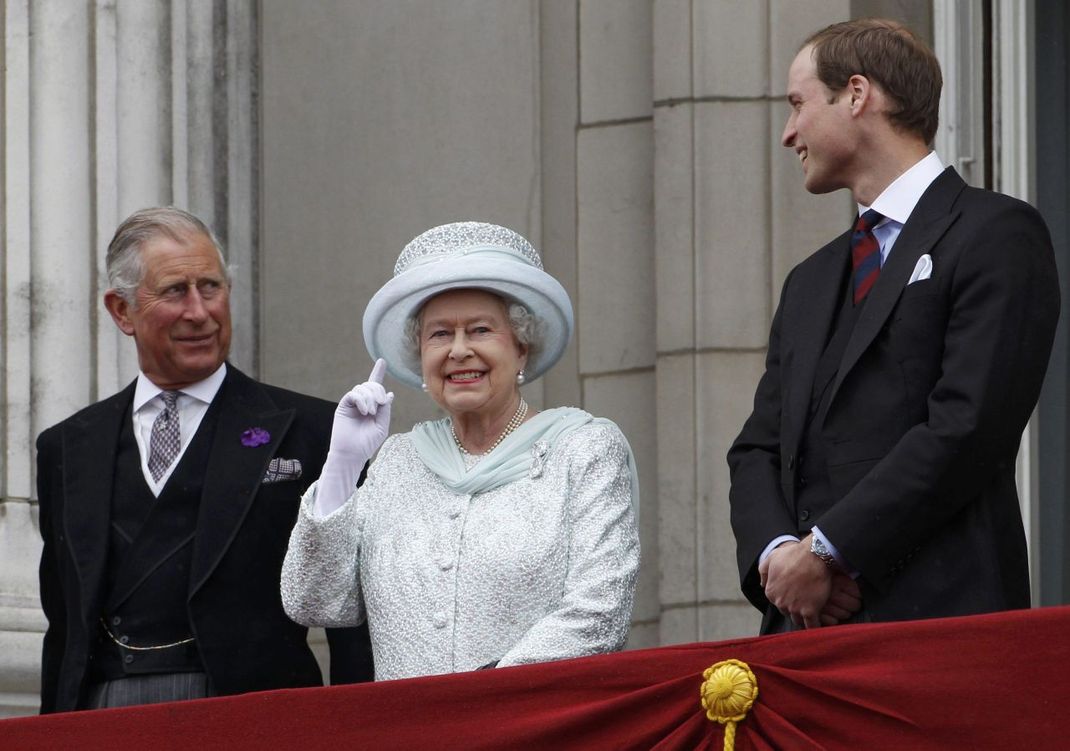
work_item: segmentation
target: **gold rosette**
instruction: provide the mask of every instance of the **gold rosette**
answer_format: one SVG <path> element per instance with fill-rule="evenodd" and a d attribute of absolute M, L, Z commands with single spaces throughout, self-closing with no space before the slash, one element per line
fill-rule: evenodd
<path fill-rule="evenodd" d="M 714 664 L 703 672 L 704 680 L 700 689 L 701 704 L 709 720 L 725 725 L 724 751 L 734 751 L 735 724 L 742 721 L 758 697 L 757 680 L 747 664 L 738 660 L 730 659 Z"/>

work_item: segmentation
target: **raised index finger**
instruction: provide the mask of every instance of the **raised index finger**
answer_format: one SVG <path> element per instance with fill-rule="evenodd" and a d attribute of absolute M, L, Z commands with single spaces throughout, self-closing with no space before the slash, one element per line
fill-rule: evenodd
<path fill-rule="evenodd" d="M 380 384 L 383 383 L 386 370 L 386 364 L 385 359 L 380 358 L 376 360 L 368 380 Z"/>

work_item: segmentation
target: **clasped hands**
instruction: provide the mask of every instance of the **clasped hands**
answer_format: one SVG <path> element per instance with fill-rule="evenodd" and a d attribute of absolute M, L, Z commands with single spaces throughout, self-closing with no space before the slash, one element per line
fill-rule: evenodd
<path fill-rule="evenodd" d="M 832 569 L 810 551 L 810 535 L 799 542 L 785 542 L 773 550 L 759 566 L 760 581 L 768 601 L 798 627 L 812 628 L 841 624 L 860 610 L 862 605 L 861 592 L 856 581 L 845 573 Z"/>

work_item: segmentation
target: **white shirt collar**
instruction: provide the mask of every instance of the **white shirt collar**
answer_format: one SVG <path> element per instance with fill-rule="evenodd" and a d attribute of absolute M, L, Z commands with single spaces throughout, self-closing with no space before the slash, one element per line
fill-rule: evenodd
<path fill-rule="evenodd" d="M 181 389 L 181 393 L 192 397 L 206 404 L 210 404 L 220 388 L 226 375 L 226 363 L 222 363 L 214 373 L 201 381 Z M 144 373 L 139 371 L 133 402 L 133 412 L 137 412 L 146 404 L 159 395 L 163 390 L 149 379 Z"/>
<path fill-rule="evenodd" d="M 935 179 L 944 171 L 944 165 L 933 150 L 895 180 L 876 198 L 870 207 L 858 204 L 859 216 L 871 207 L 890 220 L 895 221 L 901 225 L 905 223 L 924 193 Z"/>

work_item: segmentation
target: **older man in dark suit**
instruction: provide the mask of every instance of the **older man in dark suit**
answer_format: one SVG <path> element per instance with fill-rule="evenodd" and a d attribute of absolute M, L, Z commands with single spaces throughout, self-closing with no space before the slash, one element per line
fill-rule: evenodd
<path fill-rule="evenodd" d="M 830 26 L 810 37 L 792 64 L 788 76 L 789 115 L 782 142 L 800 156 L 807 190 L 819 194 L 846 187 L 859 205 L 856 225 L 797 266 L 786 279 L 770 336 L 766 370 L 757 388 L 754 409 L 729 453 L 732 520 L 743 592 L 765 614 L 763 632 L 834 624 L 850 620 L 892 620 L 958 615 L 1027 607 L 1030 601 L 1026 547 L 1013 473 L 1020 437 L 1039 395 L 1060 306 L 1051 240 L 1039 213 L 1022 201 L 969 187 L 928 148 L 936 131 L 941 77 L 936 57 L 910 31 L 892 22 L 868 19 Z"/>
<path fill-rule="evenodd" d="M 256 382 L 225 362 L 230 345 L 229 276 L 218 244 L 203 222 L 179 209 L 159 208 L 136 212 L 119 227 L 107 251 L 108 289 L 103 302 L 118 327 L 136 341 L 140 376 L 119 394 L 90 406 L 42 433 L 38 440 L 38 491 L 44 547 L 40 571 L 42 605 L 49 622 L 43 649 L 42 712 L 129 705 L 322 684 L 322 676 L 306 641 L 307 632 L 284 615 L 279 594 L 280 569 L 301 495 L 318 473 L 327 452 L 334 404 Z M 366 680 L 373 675 L 366 629 L 329 630 L 333 683 Z"/>

